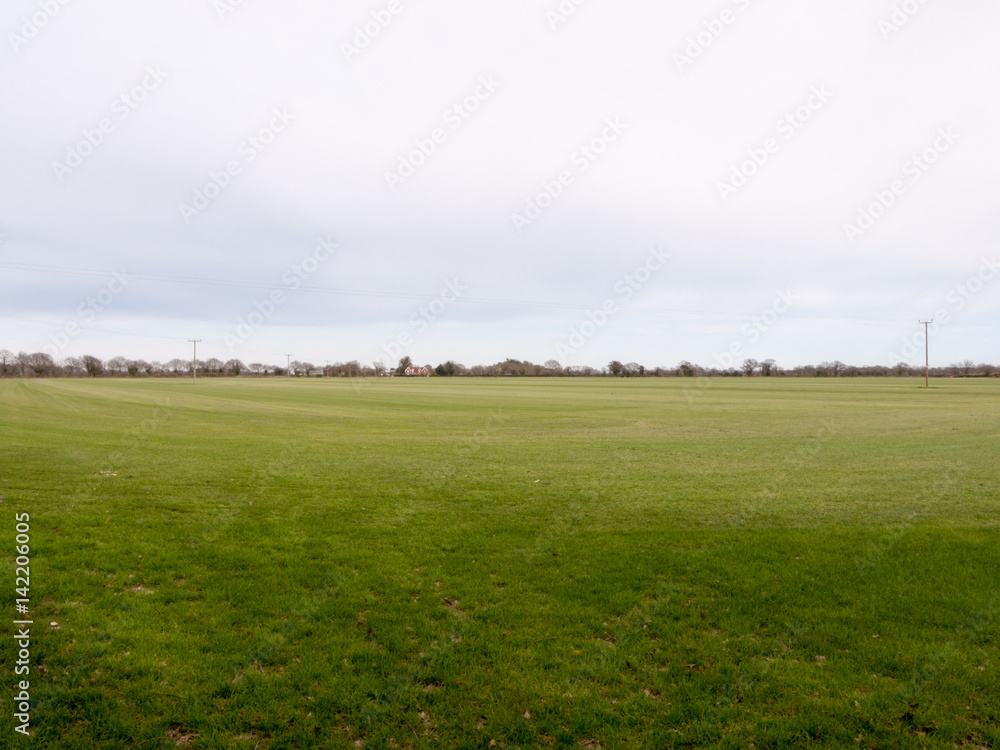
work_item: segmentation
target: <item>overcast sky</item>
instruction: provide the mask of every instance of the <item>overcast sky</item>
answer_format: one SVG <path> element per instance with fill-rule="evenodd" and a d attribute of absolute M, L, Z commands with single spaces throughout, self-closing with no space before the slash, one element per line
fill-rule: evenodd
<path fill-rule="evenodd" d="M 682 359 L 715 366 L 751 356 L 789 366 L 837 359 L 854 364 L 923 363 L 919 321 L 934 318 L 931 363 L 999 361 L 1000 206 L 1000 6 L 990 0 L 842 0 L 836 3 L 751 0 L 676 3 L 594 0 L 320 2 L 316 0 L 103 0 L 11 0 L 0 14 L 0 102 L 0 349 L 167 360 L 190 355 L 189 338 L 201 339 L 198 357 L 284 363 L 286 354 L 320 364 L 337 360 L 489 363 L 508 357 L 600 367 L 612 359 L 673 367 Z"/>

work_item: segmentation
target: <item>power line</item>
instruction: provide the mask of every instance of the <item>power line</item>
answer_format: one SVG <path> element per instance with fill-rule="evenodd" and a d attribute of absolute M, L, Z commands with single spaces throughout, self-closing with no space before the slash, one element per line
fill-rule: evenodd
<path fill-rule="evenodd" d="M 280 286 L 272 283 L 252 282 L 221 279 L 127 272 L 129 276 L 139 280 L 173 283 L 247 288 L 274 289 Z M 292 289 L 283 290 L 333 294 L 345 296 L 372 297 L 432 301 L 439 298 L 435 295 L 361 289 L 353 289 L 302 284 Z M 574 309 L 588 311 L 595 308 L 595 304 L 584 304 L 546 301 L 458 296 L 455 301 L 476 304 L 534 307 L 558 309 Z M 616 311 L 680 315 L 748 318 L 749 314 L 741 312 L 617 306 Z M 0 262 L 0 267 L 75 275 L 106 276 L 112 272 L 107 270 L 6 262 Z M 860 322 L 904 322 L 909 318 L 885 318 L 796 314 L 791 312 L 781 316 L 788 319 L 843 320 L 852 320 Z"/>
<path fill-rule="evenodd" d="M 187 340 L 178 336 L 164 336 L 117 331 L 100 328 L 95 328 L 88 325 L 86 328 L 86 332 L 104 333 L 116 336 L 123 336 L 149 338 L 161 340 L 180 341 Z M 59 327 L 67 324 L 65 319 L 58 321 L 37 319 L 20 316 L 0 315 L 0 319 L 13 320 L 48 326 Z"/>

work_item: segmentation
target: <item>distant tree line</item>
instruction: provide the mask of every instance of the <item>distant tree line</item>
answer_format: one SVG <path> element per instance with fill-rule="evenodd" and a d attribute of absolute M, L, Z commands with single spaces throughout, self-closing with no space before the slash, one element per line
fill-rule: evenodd
<path fill-rule="evenodd" d="M 893 366 L 854 366 L 835 361 L 783 369 L 773 360 L 746 359 L 739 368 L 704 367 L 684 360 L 674 367 L 647 367 L 635 362 L 623 363 L 614 359 L 601 369 L 588 366 L 563 366 L 553 359 L 540 364 L 510 358 L 496 364 L 467 367 L 451 360 L 437 365 L 423 365 L 424 371 L 438 377 L 498 377 L 511 376 L 534 377 L 825 377 L 883 376 L 888 377 L 924 376 L 924 368 L 900 364 Z M 192 360 L 173 359 L 165 363 L 119 356 L 104 360 L 91 355 L 68 357 L 58 363 L 47 353 L 14 353 L 0 348 L 0 377 L 191 377 Z M 197 361 L 197 374 L 201 377 L 371 377 L 402 376 L 414 364 L 407 355 L 392 369 L 380 364 L 364 365 L 356 361 L 329 363 L 321 367 L 310 362 L 292 361 L 288 372 L 282 367 L 255 362 L 246 365 L 239 359 L 222 360 L 215 358 Z M 1000 367 L 966 361 L 947 366 L 930 368 L 933 377 L 1000 377 Z"/>

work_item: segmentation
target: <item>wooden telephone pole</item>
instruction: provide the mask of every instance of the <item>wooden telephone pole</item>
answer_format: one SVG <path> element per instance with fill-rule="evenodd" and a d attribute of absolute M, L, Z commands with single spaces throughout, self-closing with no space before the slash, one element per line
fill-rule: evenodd
<path fill-rule="evenodd" d="M 201 342 L 201 340 L 187 340 L 193 343 L 193 354 L 192 365 L 193 381 L 196 382 L 197 364 L 196 355 L 197 347 L 197 343 Z"/>
<path fill-rule="evenodd" d="M 929 324 L 934 322 L 933 319 L 928 321 L 917 321 L 925 327 L 925 388 L 929 388 L 929 339 L 928 328 Z"/>

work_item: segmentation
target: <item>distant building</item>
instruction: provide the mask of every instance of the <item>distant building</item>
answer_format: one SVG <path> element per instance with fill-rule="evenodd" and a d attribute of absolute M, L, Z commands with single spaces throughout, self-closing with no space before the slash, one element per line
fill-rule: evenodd
<path fill-rule="evenodd" d="M 407 376 L 429 376 L 432 374 L 430 368 L 425 366 L 416 367 L 412 366 L 408 366 L 404 373 Z"/>

